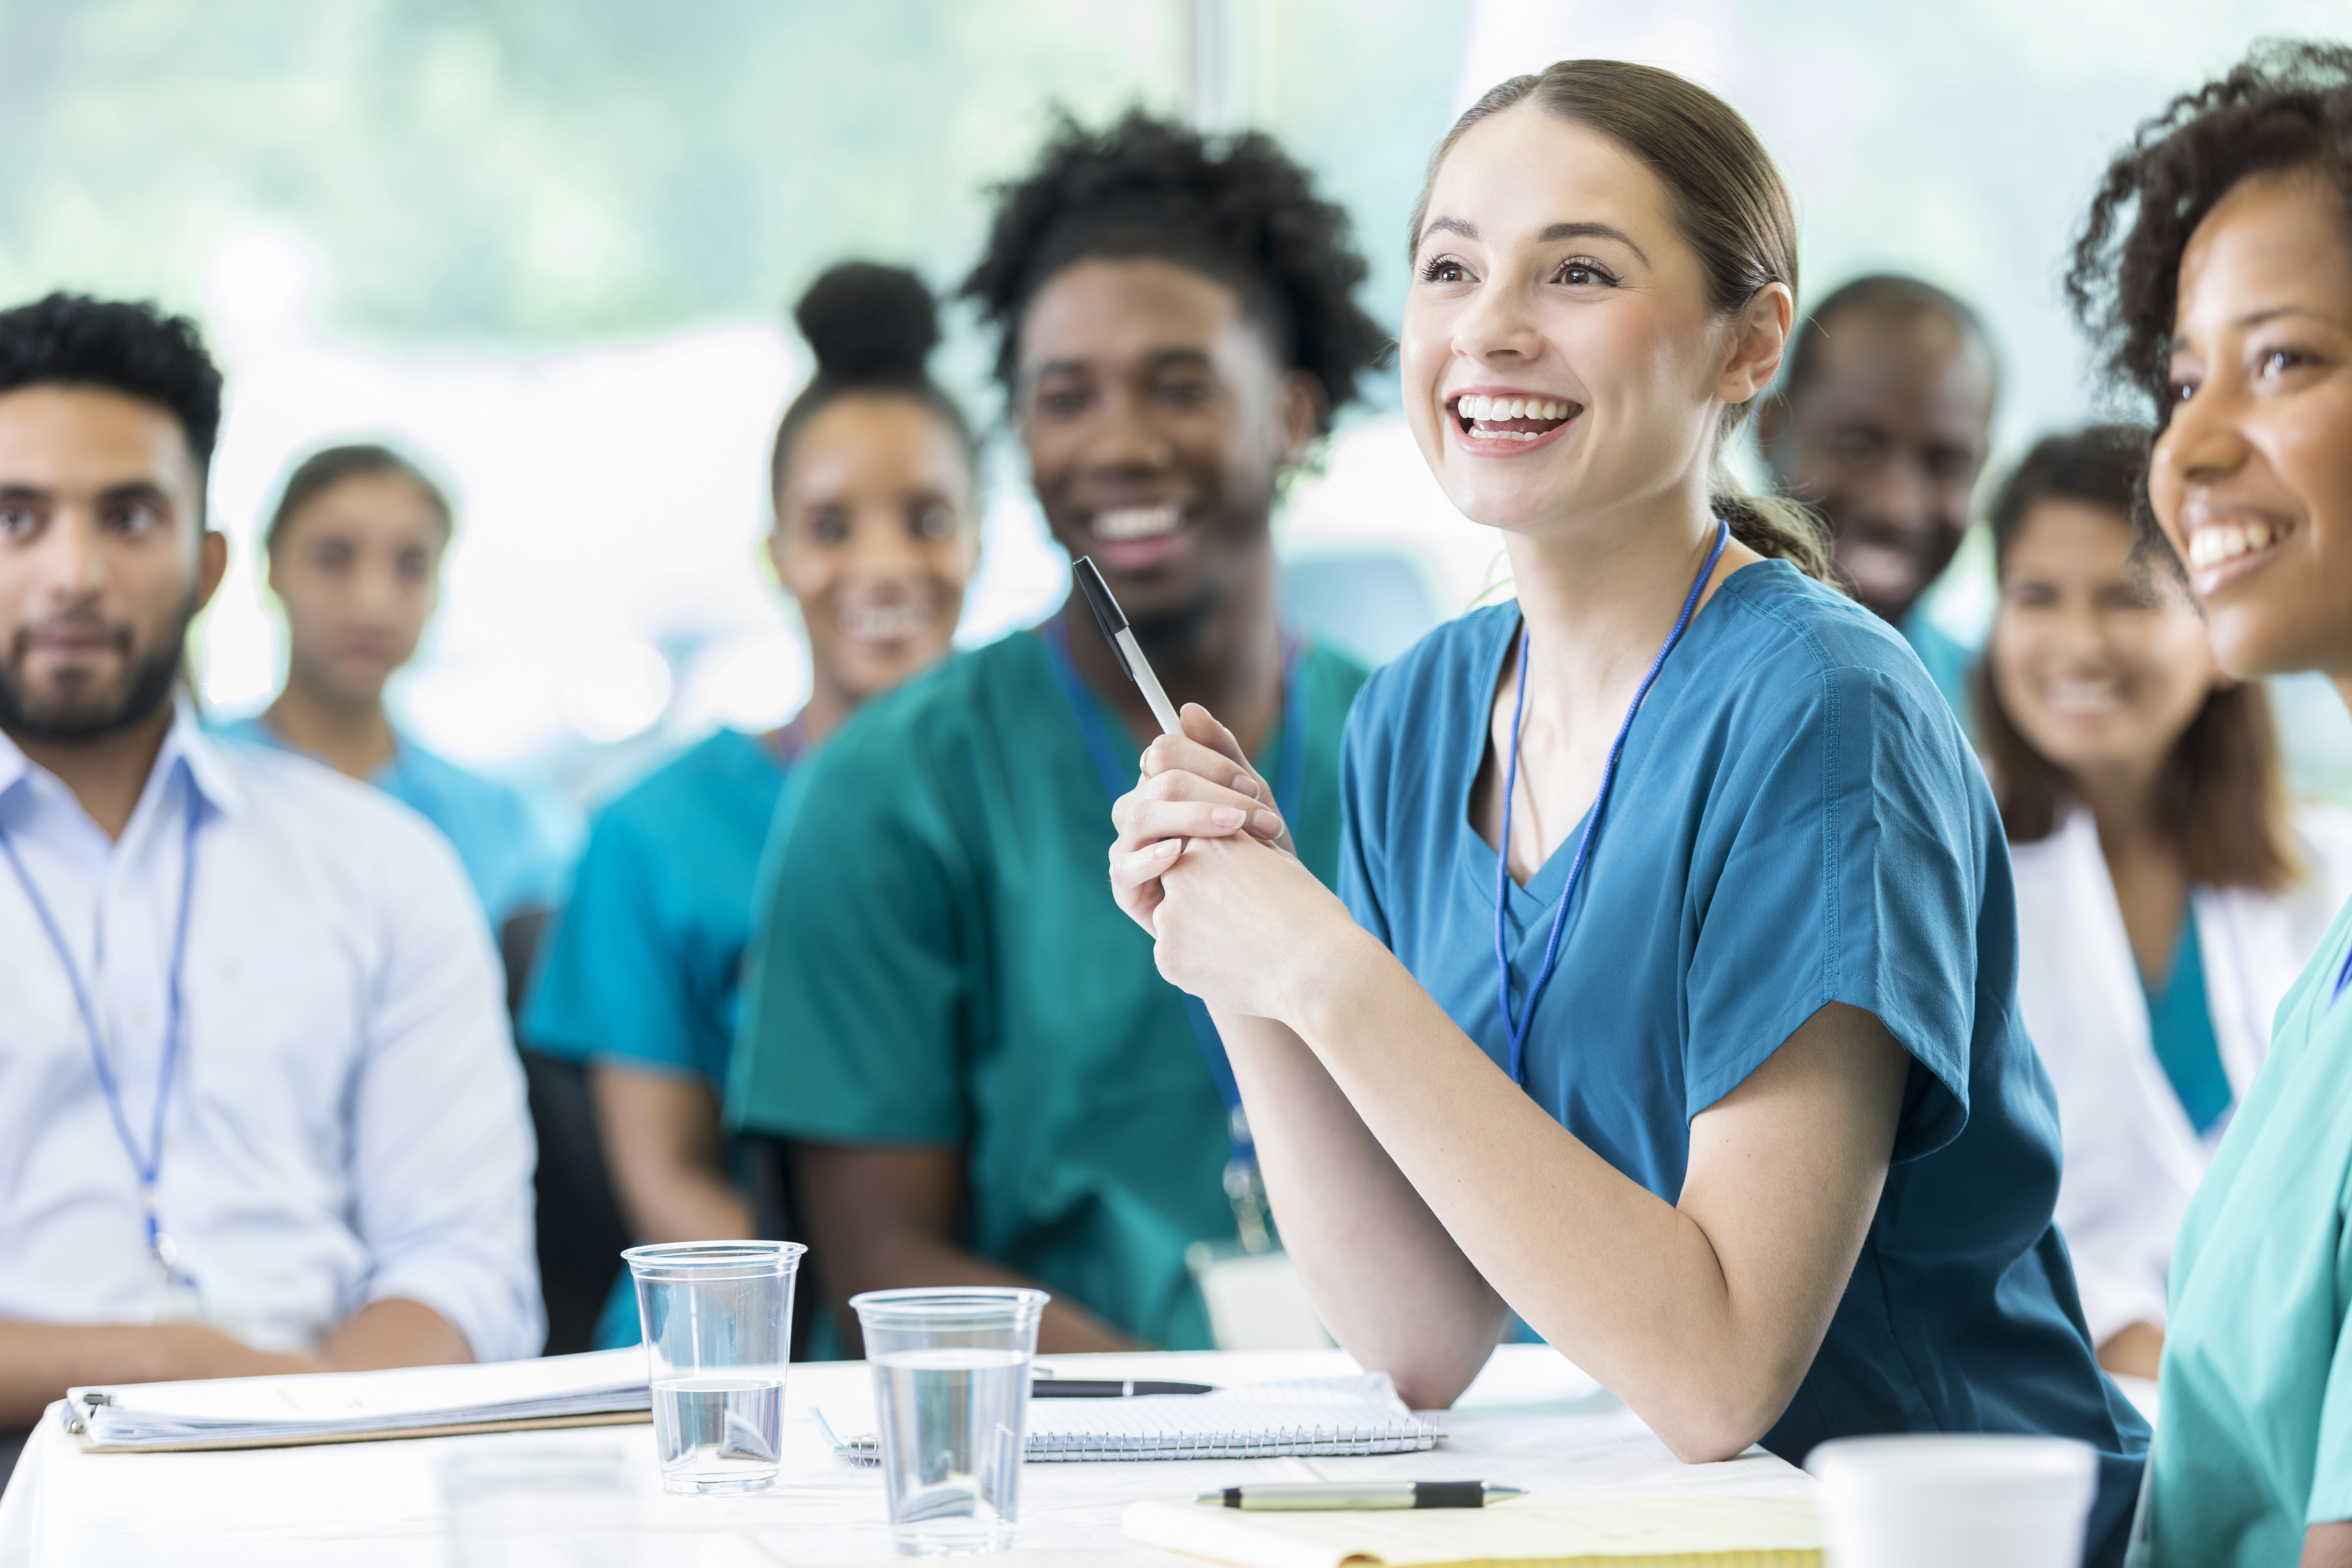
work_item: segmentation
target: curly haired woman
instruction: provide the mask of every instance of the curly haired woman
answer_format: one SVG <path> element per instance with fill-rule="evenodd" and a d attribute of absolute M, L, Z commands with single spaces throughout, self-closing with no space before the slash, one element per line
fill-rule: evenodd
<path fill-rule="evenodd" d="M 2273 44 L 2150 120 L 2109 169 L 2075 254 L 2069 289 L 2120 378 L 2149 397 L 2158 429 L 2147 479 L 2147 549 L 2185 577 L 2208 623 L 2220 668 L 2237 679 L 2316 668 L 2352 700 L 2352 47 Z M 2153 1445 L 2140 1549 L 2152 1563 L 2352 1563 L 2352 1011 L 2342 1000 L 2352 974 L 2352 916 L 2340 914 L 2278 1010 L 2269 1057 L 2229 1128 L 2188 1212 L 2173 1254 L 2161 1373 L 2162 1421 Z"/>

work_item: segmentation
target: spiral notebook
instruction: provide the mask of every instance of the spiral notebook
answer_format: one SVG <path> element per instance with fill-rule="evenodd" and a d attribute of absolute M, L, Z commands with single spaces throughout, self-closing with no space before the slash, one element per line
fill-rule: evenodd
<path fill-rule="evenodd" d="M 1188 1458 L 1224 1459 L 1401 1453 L 1430 1448 L 1443 1434 L 1437 1426 L 1405 1408 L 1386 1373 L 1258 1384 L 1203 1394 L 1035 1401 L 1029 1407 L 1027 1457 L 1032 1462 Z M 819 1410 L 814 1417 L 839 1456 L 862 1463 L 879 1462 L 870 1411 Z"/>

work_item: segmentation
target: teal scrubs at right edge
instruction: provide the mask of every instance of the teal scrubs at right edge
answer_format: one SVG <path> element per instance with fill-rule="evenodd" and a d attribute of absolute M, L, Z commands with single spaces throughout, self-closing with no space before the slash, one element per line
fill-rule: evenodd
<path fill-rule="evenodd" d="M 2149 1460 L 2148 1560 L 2157 1568 L 2246 1568 L 2298 1562 L 2308 1526 L 2352 1520 L 2352 992 L 2343 985 L 2352 935 L 2352 907 L 2340 914 L 2277 1014 L 2268 1057 L 2225 1133 L 2191 1203 L 2179 1234 L 2169 1275 L 2167 1336 L 2160 1373 L 2160 1423 Z"/>
<path fill-rule="evenodd" d="M 1733 573 L 1689 625 L 1633 725 L 1524 1054 L 1528 1093 L 1612 1166 L 1670 1204 L 1687 1173 L 1691 1121 L 1735 1089 L 1820 1007 L 1836 1002 L 1871 1011 L 1913 1058 L 1890 1168 L 1857 1264 L 1810 1370 L 1763 1445 L 1793 1462 L 1832 1436 L 1897 1432 L 2012 1432 L 2079 1437 L 2103 1458 L 2089 1560 L 2118 1563 L 2142 1467 L 2147 1427 L 2097 1368 L 2066 1252 L 2053 1221 L 2061 1162 L 2054 1094 L 2017 1011 L 2018 931 L 2007 847 L 1989 789 L 1945 703 L 1892 629 L 1863 607 L 1774 560 Z M 1352 910 L 1499 1067 L 1509 1061 L 1494 942 L 1497 857 L 1471 826 L 1468 803 L 1487 747 L 1492 700 L 1520 623 L 1516 604 L 1452 622 L 1370 679 L 1347 736 L 1341 889 Z M 1504 910 L 1515 1013 L 1525 1008 L 1576 843 L 1572 836 Z"/>

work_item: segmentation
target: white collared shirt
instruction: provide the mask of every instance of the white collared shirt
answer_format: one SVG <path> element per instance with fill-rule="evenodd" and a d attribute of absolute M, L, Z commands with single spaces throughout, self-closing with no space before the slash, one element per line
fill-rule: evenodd
<path fill-rule="evenodd" d="M 0 735 L 0 824 L 68 947 L 96 1010 L 129 1124 L 144 1154 L 156 1104 L 189 810 L 198 811 L 178 1068 L 168 1103 L 155 1202 L 162 1227 L 184 1254 L 207 1320 L 263 1350 L 305 1349 L 370 1301 L 401 1296 L 430 1306 L 463 1332 L 478 1361 L 535 1356 L 544 1329 L 533 1252 L 533 1142 L 496 957 L 455 854 L 425 820 L 372 788 L 298 756 L 215 742 L 181 710 L 120 842 L 110 842 L 65 786 Z M 111 1120 L 69 976 L 11 866 L 0 858 L 0 1316 L 61 1323 L 140 1323 L 170 1309 L 149 1247 L 135 1166 Z"/>

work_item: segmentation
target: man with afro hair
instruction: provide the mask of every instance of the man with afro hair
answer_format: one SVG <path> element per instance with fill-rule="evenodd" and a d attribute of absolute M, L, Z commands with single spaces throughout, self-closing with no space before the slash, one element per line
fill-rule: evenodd
<path fill-rule="evenodd" d="M 858 1289 L 1034 1282 L 1053 1291 L 1039 1348 L 1066 1352 L 1213 1343 L 1209 1315 L 1186 1258 L 1194 1243 L 1258 1242 L 1263 1215 L 1222 1048 L 1205 1012 L 1158 976 L 1149 937 L 1119 916 L 1102 875 L 1112 798 L 1130 788 L 1156 723 L 1086 610 L 1067 605 L 1043 624 L 971 652 L 872 705 L 809 763 L 772 838 L 730 1108 L 747 1128 L 790 1140 L 792 1176 L 833 1306 Z M 1340 209 L 1318 198 L 1306 174 L 1263 134 L 1212 139 L 1136 111 L 1099 133 L 1063 121 L 1030 174 L 1002 188 L 989 246 L 963 289 L 999 339 L 996 367 L 1047 524 L 1068 553 L 1095 559 L 1171 698 L 1223 714 L 1276 789 L 1254 826 L 1268 837 L 1288 832 L 1303 861 L 1328 883 L 1337 878 L 1340 731 L 1364 670 L 1281 625 L 1271 521 L 1281 478 L 1303 460 L 1387 341 L 1352 300 L 1365 271 Z"/>

